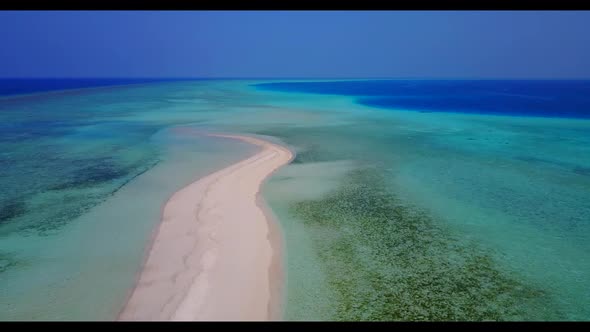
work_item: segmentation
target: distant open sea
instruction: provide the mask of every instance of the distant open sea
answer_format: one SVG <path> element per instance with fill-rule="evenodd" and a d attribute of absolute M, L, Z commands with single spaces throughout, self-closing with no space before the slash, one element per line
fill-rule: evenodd
<path fill-rule="evenodd" d="M 449 112 L 522 116 L 590 118 L 590 81 L 586 80 L 371 80 L 366 81 L 300 82 L 281 82 L 256 85 L 260 88 L 278 91 L 355 96 L 357 103 L 374 107 L 401 110 L 411 110 L 423 112 Z"/>
<path fill-rule="evenodd" d="M 256 84 L 256 88 L 276 91 L 353 96 L 359 104 L 378 108 L 427 112 L 441 112 L 523 116 L 579 118 L 590 118 L 590 80 L 359 80 L 352 81 L 279 82 Z M 60 90 L 179 81 L 193 81 L 197 79 L 175 78 L 68 78 L 18 79 L 0 79 L 0 96 L 36 93 Z"/>

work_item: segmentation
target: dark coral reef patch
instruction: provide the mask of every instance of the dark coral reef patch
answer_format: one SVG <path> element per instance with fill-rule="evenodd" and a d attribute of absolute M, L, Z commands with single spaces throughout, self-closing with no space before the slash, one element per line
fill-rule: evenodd
<path fill-rule="evenodd" d="M 329 286 L 337 293 L 338 300 L 335 320 L 385 320 L 468 321 L 533 319 L 540 317 L 559 318 L 559 314 L 551 309 L 551 300 L 545 292 L 523 281 L 517 276 L 499 268 L 490 254 L 471 244 L 459 241 L 429 216 L 401 203 L 399 199 L 385 187 L 383 179 L 377 169 L 365 168 L 351 172 L 342 186 L 323 199 L 298 202 L 292 206 L 291 212 L 315 232 L 310 232 L 329 280 Z"/>

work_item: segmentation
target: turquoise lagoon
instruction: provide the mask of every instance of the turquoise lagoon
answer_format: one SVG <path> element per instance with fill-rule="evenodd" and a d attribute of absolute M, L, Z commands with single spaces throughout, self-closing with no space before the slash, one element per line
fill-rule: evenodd
<path fill-rule="evenodd" d="M 264 136 L 287 145 L 298 154 L 293 162 L 276 173 L 265 185 L 262 193 L 278 218 L 284 238 L 286 279 L 283 310 L 285 320 L 586 320 L 590 318 L 590 203 L 590 119 L 550 115 L 494 114 L 483 112 L 452 112 L 453 103 L 440 111 L 414 111 L 415 102 L 382 106 L 383 98 L 361 100 L 341 91 L 284 91 L 258 86 L 271 81 L 213 80 L 153 83 L 0 97 L 0 184 L 0 320 L 113 320 L 130 292 L 166 199 L 175 191 L 199 177 L 253 154 L 256 148 L 233 140 L 185 135 L 177 127 L 189 127 L 201 132 L 230 132 Z"/>

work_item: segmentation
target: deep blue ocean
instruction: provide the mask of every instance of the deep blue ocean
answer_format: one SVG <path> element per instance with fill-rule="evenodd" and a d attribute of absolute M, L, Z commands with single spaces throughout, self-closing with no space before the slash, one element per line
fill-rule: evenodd
<path fill-rule="evenodd" d="M 357 103 L 368 106 L 389 109 L 428 112 L 445 112 L 544 117 L 590 118 L 590 81 L 586 80 L 370 80 L 366 81 L 352 81 L 282 82 L 257 84 L 257 88 L 276 91 L 354 96 Z"/>

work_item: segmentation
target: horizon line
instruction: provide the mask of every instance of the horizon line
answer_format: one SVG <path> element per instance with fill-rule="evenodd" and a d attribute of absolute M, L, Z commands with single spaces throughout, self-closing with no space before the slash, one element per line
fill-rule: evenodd
<path fill-rule="evenodd" d="M 577 78 L 559 77 L 555 78 L 543 77 L 458 77 L 360 77 L 297 77 L 233 77 L 229 76 L 209 77 L 198 77 L 168 76 L 154 77 L 144 76 L 146 77 L 132 76 L 128 77 L 122 76 L 84 76 L 60 77 L 40 76 L 38 77 L 33 76 L 29 77 L 0 77 L 0 80 L 23 80 L 28 79 L 32 80 L 37 79 L 58 79 L 62 80 L 75 79 L 126 79 L 149 80 L 297 80 L 328 80 L 332 79 L 337 80 L 344 80 L 348 79 L 355 80 L 590 80 L 590 77 L 586 78 Z"/>

